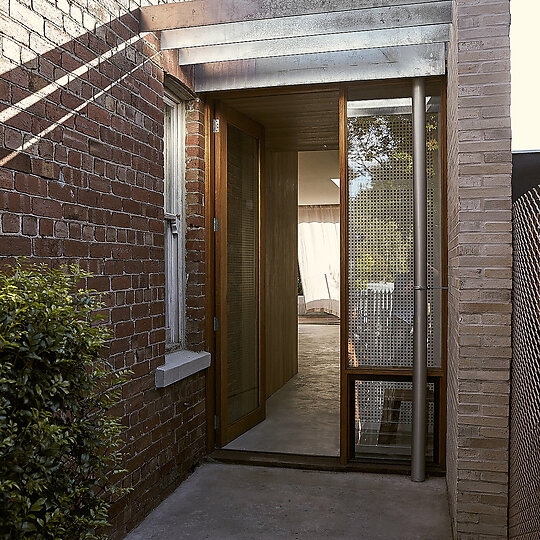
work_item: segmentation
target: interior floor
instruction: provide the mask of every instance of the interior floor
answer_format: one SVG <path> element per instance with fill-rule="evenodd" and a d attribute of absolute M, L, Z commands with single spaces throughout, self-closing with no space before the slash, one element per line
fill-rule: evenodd
<path fill-rule="evenodd" d="M 339 456 L 339 380 L 340 376 L 339 361 L 339 325 L 327 324 L 299 324 L 298 345 L 298 373 L 266 401 L 266 419 L 227 445 L 227 449 L 325 456 Z"/>

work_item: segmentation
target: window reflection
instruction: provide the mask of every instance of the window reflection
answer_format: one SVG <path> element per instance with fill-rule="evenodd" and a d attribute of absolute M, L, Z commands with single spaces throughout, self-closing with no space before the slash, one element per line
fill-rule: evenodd
<path fill-rule="evenodd" d="M 408 96 L 388 99 L 370 99 L 349 101 L 347 105 L 348 180 L 349 196 L 349 367 L 371 366 L 412 367 L 413 277 L 413 168 L 412 135 L 412 100 Z M 428 201 L 428 332 L 428 366 L 440 366 L 440 287 L 441 283 L 440 164 L 440 98 L 431 96 L 426 99 L 426 133 Z"/>

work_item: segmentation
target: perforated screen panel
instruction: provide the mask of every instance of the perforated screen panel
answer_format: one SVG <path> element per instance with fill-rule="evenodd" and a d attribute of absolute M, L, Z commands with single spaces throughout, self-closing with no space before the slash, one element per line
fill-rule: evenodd
<path fill-rule="evenodd" d="M 372 92 L 358 91 L 348 94 L 354 98 L 347 103 L 348 260 L 348 358 L 347 367 L 350 384 L 352 449 L 356 459 L 391 459 L 408 461 L 411 456 L 412 428 L 412 376 L 388 376 L 388 368 L 404 368 L 411 374 L 413 363 L 414 280 L 414 217 L 412 101 L 405 88 L 393 88 L 386 93 L 389 99 L 380 99 Z M 442 239 L 440 98 L 429 96 L 426 100 L 427 248 L 427 364 L 431 369 L 442 366 L 441 343 L 443 313 L 442 306 Z M 427 393 L 427 437 L 426 460 L 433 462 L 439 461 L 440 413 L 440 377 L 429 376 Z"/>
<path fill-rule="evenodd" d="M 348 284 L 349 306 L 349 367 L 411 367 L 413 362 L 413 320 L 414 312 L 413 251 L 414 247 L 413 226 L 412 117 L 406 113 L 410 105 L 410 99 L 367 101 L 368 106 L 361 107 L 362 102 L 349 103 L 347 124 L 348 134 L 348 185 L 349 189 L 348 220 L 349 280 Z M 441 310 L 441 224 L 439 116 L 436 110 L 427 114 L 426 128 L 427 140 L 428 204 L 428 367 L 440 367 Z M 375 103 L 378 111 L 399 110 L 396 114 L 367 115 L 366 111 L 374 111 Z"/>
<path fill-rule="evenodd" d="M 231 424 L 256 409 L 259 405 L 258 313 L 258 181 L 258 140 L 229 124 L 227 130 L 227 338 L 227 376 L 228 398 L 228 420 Z"/>
<path fill-rule="evenodd" d="M 534 188 L 517 199 L 513 206 L 514 222 L 513 331 L 512 393 L 511 398 L 509 521 L 510 529 L 509 538 L 538 538 L 540 534 L 540 438 L 539 434 L 540 418 L 540 188 Z"/>

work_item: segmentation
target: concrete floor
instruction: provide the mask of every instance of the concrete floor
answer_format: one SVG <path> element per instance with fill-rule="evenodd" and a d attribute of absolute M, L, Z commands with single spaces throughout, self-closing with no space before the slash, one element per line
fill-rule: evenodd
<path fill-rule="evenodd" d="M 267 400 L 266 419 L 262 422 L 227 445 L 227 449 L 326 456 L 339 456 L 339 325 L 319 324 L 300 324 L 298 349 L 299 363 L 298 374 Z"/>
<path fill-rule="evenodd" d="M 394 475 L 380 475 L 360 473 L 338 473 L 216 464 L 205 464 L 197 469 L 179 488 L 145 519 L 140 526 L 127 536 L 126 540 L 161 540 L 296 539 L 437 540 L 451 540 L 451 533 L 445 482 L 443 478 L 432 478 L 423 483 L 413 483 L 406 477 Z"/>

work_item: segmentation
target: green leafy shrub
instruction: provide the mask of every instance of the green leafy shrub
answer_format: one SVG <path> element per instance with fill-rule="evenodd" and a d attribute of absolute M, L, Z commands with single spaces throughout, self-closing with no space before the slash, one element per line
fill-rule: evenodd
<path fill-rule="evenodd" d="M 76 283 L 89 276 L 77 267 L 54 270 L 41 265 L 23 268 L 20 264 L 10 272 L 0 275 L 0 537 L 14 539 L 57 539 L 102 538 L 99 531 L 108 524 L 108 510 L 115 487 L 111 480 L 120 470 L 120 422 L 105 413 L 118 399 L 119 384 L 125 379 L 125 372 L 116 372 L 100 357 L 105 341 L 111 336 L 106 328 L 97 324 L 96 310 L 102 306 L 95 291 L 76 289 Z"/>

